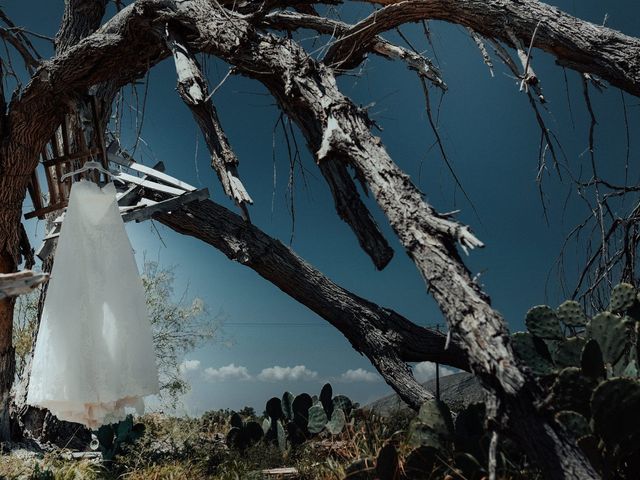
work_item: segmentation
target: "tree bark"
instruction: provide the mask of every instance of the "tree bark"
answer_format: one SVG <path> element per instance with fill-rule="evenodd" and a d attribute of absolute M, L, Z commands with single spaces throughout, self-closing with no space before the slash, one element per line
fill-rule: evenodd
<path fill-rule="evenodd" d="M 367 115 L 338 91 L 332 66 L 343 68 L 379 43 L 377 34 L 405 22 L 435 18 L 467 26 L 485 36 L 509 42 L 514 38 L 552 53 L 565 66 L 599 76 L 634 95 L 640 96 L 640 40 L 574 18 L 535 0 L 410 0 L 390 5 L 341 34 L 323 63 L 316 61 L 292 40 L 261 33 L 257 30 L 271 4 L 240 2 L 237 11 L 204 0 L 137 0 L 93 34 L 74 44 L 40 67 L 21 95 L 13 100 L 2 123 L 4 143 L 0 152 L 0 271 L 16 271 L 20 210 L 28 179 L 37 164 L 38 154 L 55 128 L 66 105 L 92 85 L 109 80 L 114 89 L 136 78 L 169 54 L 164 42 L 164 30 L 167 25 L 183 36 L 189 49 L 213 54 L 236 66 L 239 72 L 262 82 L 272 93 L 284 111 L 297 123 L 322 168 L 329 164 L 350 165 L 367 184 L 410 257 L 414 261 L 448 321 L 453 337 L 487 390 L 493 395 L 528 454 L 544 468 L 549 478 L 596 478 L 595 472 L 571 440 L 549 419 L 535 409 L 541 394 L 526 370 L 521 370 L 512 353 L 504 319 L 490 307 L 489 298 L 473 280 L 456 250 L 456 241 L 465 249 L 482 246 L 468 228 L 437 212 L 425 202 L 408 177 L 393 162 L 377 138 L 370 134 L 371 122 Z M 11 331 L 10 318 L 11 305 L 0 304 L 0 325 L 3 334 Z M 240 260 L 245 261 L 244 246 L 232 243 L 227 247 Z M 382 371 L 403 360 L 396 355 L 390 362 L 375 365 Z M 0 354 L 11 347 L 10 337 L 0 345 Z M 408 377 L 400 372 L 396 387 L 406 383 Z M 260 266 L 262 274 L 271 274 L 270 265 Z"/>
<path fill-rule="evenodd" d="M 384 9 L 376 11 L 358 23 L 335 42 L 325 58 L 326 63 L 340 63 L 351 57 L 357 58 L 367 48 L 376 35 L 397 27 L 402 24 L 424 20 L 440 20 L 465 26 L 486 37 L 504 41 L 512 45 L 512 34 L 526 45 L 530 44 L 555 56 L 559 64 L 584 73 L 590 73 L 635 96 L 640 96 L 640 39 L 628 36 L 609 28 L 581 20 L 547 4 L 534 0 L 363 0 L 369 3 L 385 5 Z"/>
<path fill-rule="evenodd" d="M 453 342 L 445 349 L 446 336 L 439 332 L 418 326 L 390 309 L 383 308 L 348 291 L 333 282 L 298 256 L 293 251 L 242 218 L 210 200 L 190 204 L 178 211 L 156 216 L 157 220 L 176 231 L 199 239 L 222 251 L 227 257 L 252 269 L 281 290 L 319 315 L 340 331 L 347 339 L 355 350 L 369 358 L 388 384 L 416 411 L 430 395 L 412 376 L 405 362 L 432 361 L 468 371 L 468 364 L 464 352 Z"/>

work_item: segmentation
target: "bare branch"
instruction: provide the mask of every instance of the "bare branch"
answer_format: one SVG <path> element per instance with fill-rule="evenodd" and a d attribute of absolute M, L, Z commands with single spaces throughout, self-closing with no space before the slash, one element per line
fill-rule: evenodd
<path fill-rule="evenodd" d="M 640 96 L 640 39 L 628 36 L 614 30 L 575 18 L 556 8 L 535 0 L 523 0 L 516 2 L 504 0 L 366 0 L 370 3 L 385 5 L 381 10 L 377 10 L 355 25 L 332 46 L 327 55 L 327 62 L 340 63 L 351 57 L 356 57 L 369 48 L 369 44 L 375 36 L 405 23 L 431 19 L 445 21 L 468 27 L 486 38 L 492 38 L 512 43 L 506 28 L 505 19 L 509 19 L 508 27 L 516 37 L 527 44 L 533 39 L 532 46 L 543 50 L 555 56 L 559 64 L 581 72 L 591 73 L 636 96 Z"/>
<path fill-rule="evenodd" d="M 271 13 L 265 17 L 265 21 L 270 27 L 291 31 L 303 28 L 311 29 L 324 34 L 340 36 L 348 32 L 353 26 L 343 22 L 323 17 L 283 11 Z M 433 84 L 444 90 L 448 90 L 446 84 L 443 80 L 440 73 L 431 60 L 424 56 L 393 44 L 377 36 L 372 43 L 370 51 L 386 58 L 396 60 L 404 61 L 410 69 L 414 70 Z M 362 62 L 362 58 L 350 58 L 348 62 L 339 66 L 344 69 L 352 68 Z"/>
<path fill-rule="evenodd" d="M 178 85 L 177 90 L 184 102 L 190 109 L 204 136 L 206 143 L 211 155 L 211 164 L 216 172 L 225 192 L 239 207 L 248 221 L 249 214 L 245 204 L 253 204 L 252 200 L 239 178 L 237 169 L 239 162 L 229 143 L 220 123 L 216 110 L 209 94 L 206 80 L 195 57 L 177 35 L 167 30 L 167 43 L 173 54 L 178 78 Z"/>

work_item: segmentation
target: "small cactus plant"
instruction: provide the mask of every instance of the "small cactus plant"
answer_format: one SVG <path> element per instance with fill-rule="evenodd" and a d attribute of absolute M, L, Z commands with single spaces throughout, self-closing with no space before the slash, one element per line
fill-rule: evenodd
<path fill-rule="evenodd" d="M 145 428 L 144 424 L 140 423 L 134 424 L 132 415 L 128 415 L 125 419 L 115 424 L 101 426 L 95 434 L 99 443 L 97 448 L 102 452 L 104 460 L 111 460 L 122 451 L 122 446 L 128 444 L 132 444 L 144 435 Z"/>
<path fill-rule="evenodd" d="M 263 426 L 253 420 L 245 423 L 239 414 L 233 413 L 230 420 L 230 423 L 232 427 L 228 433 L 227 432 L 226 442 L 229 447 L 243 452 L 249 447 L 259 442 L 264 436 Z"/>

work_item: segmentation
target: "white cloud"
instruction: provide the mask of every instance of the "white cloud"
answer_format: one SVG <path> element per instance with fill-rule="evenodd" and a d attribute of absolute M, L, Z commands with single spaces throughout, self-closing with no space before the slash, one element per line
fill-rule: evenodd
<path fill-rule="evenodd" d="M 376 382 L 380 380 L 380 377 L 376 373 L 360 368 L 356 369 L 350 369 L 345 372 L 339 377 L 339 381 L 348 383 L 357 382 Z"/>
<path fill-rule="evenodd" d="M 216 369 L 216 368 L 209 367 L 204 370 L 204 375 L 206 379 L 213 381 L 240 380 L 249 380 L 251 377 L 246 367 L 242 366 L 237 366 L 232 363 L 231 364 Z"/>
<path fill-rule="evenodd" d="M 422 382 L 428 381 L 436 376 L 436 367 L 435 363 L 429 362 L 420 362 L 415 365 L 413 371 L 414 371 L 414 375 L 417 381 Z M 455 371 L 447 367 L 440 365 L 440 375 L 441 377 L 449 375 L 455 373 Z"/>
<path fill-rule="evenodd" d="M 182 373 L 190 372 L 198 370 L 200 368 L 201 362 L 198 360 L 187 360 L 185 359 L 179 366 L 179 371 Z"/>
<path fill-rule="evenodd" d="M 310 370 L 305 365 L 298 365 L 293 367 L 284 367 L 276 366 L 263 369 L 257 376 L 259 380 L 272 382 L 277 381 L 282 381 L 286 380 L 290 381 L 311 380 L 317 378 L 318 374 L 317 372 Z"/>

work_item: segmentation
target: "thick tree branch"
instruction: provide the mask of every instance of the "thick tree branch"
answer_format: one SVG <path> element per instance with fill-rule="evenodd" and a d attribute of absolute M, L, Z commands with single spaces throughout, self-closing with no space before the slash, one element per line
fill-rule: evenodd
<path fill-rule="evenodd" d="M 185 103 L 191 111 L 202 132 L 211 155 L 211 164 L 216 172 L 225 192 L 243 211 L 246 219 L 250 218 L 245 204 L 254 203 L 240 180 L 237 170 L 239 162 L 222 128 L 214 105 L 210 97 L 207 82 L 195 57 L 177 34 L 167 31 L 167 43 L 174 57 L 178 79 L 178 92 Z"/>
<path fill-rule="evenodd" d="M 369 130 L 371 123 L 365 113 L 356 107 L 338 91 L 331 70 L 309 58 L 305 51 L 291 41 L 258 34 L 239 18 L 233 22 L 235 28 L 225 30 L 225 35 L 236 34 L 236 40 L 221 42 L 214 11 L 200 17 L 203 12 L 189 8 L 189 18 L 195 20 L 204 49 L 236 65 L 240 71 L 263 82 L 276 98 L 283 109 L 298 124 L 320 163 L 331 157 L 348 162 L 365 178 L 369 188 L 389 220 L 399 239 L 425 279 L 427 286 L 447 319 L 452 334 L 467 355 L 472 369 L 479 377 L 484 387 L 503 404 L 508 420 L 517 424 L 519 415 L 525 412 L 528 418 L 538 417 L 541 427 L 535 439 L 519 437 L 528 452 L 544 469 L 550 478 L 597 478 L 596 473 L 572 439 L 539 415 L 535 406 L 541 395 L 539 388 L 526 373 L 520 370 L 510 346 L 508 330 L 500 314 L 491 308 L 488 298 L 472 278 L 455 249 L 455 242 L 459 241 L 463 247 L 482 246 L 467 228 L 440 215 L 423 201 L 420 193 L 401 170 L 392 161 L 378 139 L 373 137 Z"/>
<path fill-rule="evenodd" d="M 55 40 L 56 53 L 64 52 L 75 45 L 79 41 L 96 31 L 105 13 L 105 10 L 109 0 L 65 0 L 64 12 L 60 27 Z"/>
<path fill-rule="evenodd" d="M 364 0 L 369 2 L 385 5 L 383 9 L 376 11 L 355 25 L 332 45 L 324 61 L 338 65 L 352 57 L 357 57 L 370 48 L 371 43 L 377 35 L 406 23 L 422 20 L 441 20 L 465 26 L 488 38 L 498 39 L 512 44 L 508 29 L 527 46 L 533 38 L 533 46 L 554 55 L 560 64 L 581 72 L 594 74 L 633 95 L 640 96 L 640 39 L 628 36 L 614 30 L 588 22 L 567 14 L 556 8 L 535 0 L 407 0 L 399 2 L 395 0 Z"/>
<path fill-rule="evenodd" d="M 252 269 L 281 290 L 319 315 L 340 331 L 349 341 L 355 350 L 367 356 L 387 381 L 411 407 L 417 409 L 430 394 L 414 380 L 405 362 L 431 361 L 467 370 L 468 366 L 465 355 L 453 341 L 445 350 L 446 337 L 442 333 L 416 325 L 392 310 L 383 308 L 352 293 L 336 284 L 298 256 L 290 249 L 233 213 L 221 206 L 208 200 L 187 205 L 183 210 L 156 216 L 160 222 L 180 233 L 200 239 L 223 252 L 227 257 Z"/>
<path fill-rule="evenodd" d="M 177 28 L 194 51 L 210 52 L 238 67 L 239 71 L 264 83 L 290 118 L 297 123 L 319 162 L 340 161 L 350 164 L 366 182 L 406 250 L 416 264 L 449 323 L 452 333 L 487 390 L 502 401 L 507 415 L 526 452 L 544 468 L 549 478 L 595 478 L 595 473 L 571 439 L 535 409 L 540 393 L 525 372 L 518 368 L 509 344 L 508 332 L 501 316 L 491 308 L 488 298 L 472 278 L 456 251 L 456 241 L 466 248 L 482 245 L 467 228 L 438 213 L 423 201 L 420 193 L 369 131 L 371 123 L 366 114 L 338 91 L 332 70 L 310 58 L 304 50 L 290 40 L 257 33 L 247 18 L 220 8 L 208 1 L 139 0 L 95 33 L 40 69 L 10 114 L 11 142 L 2 160 L 17 158 L 13 166 L 17 174 L 30 174 L 36 163 L 29 160 L 40 150 L 49 126 L 34 125 L 44 116 L 53 116 L 74 91 L 108 79 L 123 83 L 141 73 L 166 55 L 159 30 L 167 23 Z M 470 1 L 416 0 L 384 8 L 377 18 L 385 29 L 402 22 L 425 18 L 438 18 L 468 26 L 482 35 L 506 41 L 503 23 L 508 17 L 515 36 L 528 43 L 537 24 L 544 18 L 533 45 L 550 51 L 573 68 L 596 74 L 638 96 L 638 40 L 577 20 L 532 0 L 513 2 L 505 0 Z M 339 55 L 337 46 L 329 53 L 341 62 L 352 54 L 352 47 L 370 43 L 380 30 L 371 20 L 347 36 L 352 45 Z M 13 188 L 9 196 L 0 187 L 0 196 L 21 203 L 25 189 Z M 12 244 L 3 246 L 2 254 L 11 253 Z M 538 426 L 535 437 L 530 435 L 532 423 Z M 356 43 L 350 37 L 362 35 Z"/>
<path fill-rule="evenodd" d="M 370 212 L 363 202 L 355 184 L 345 164 L 337 159 L 330 159 L 319 164 L 320 170 L 330 188 L 333 197 L 336 210 L 341 219 L 347 223 L 355 234 L 362 249 L 367 253 L 378 270 L 382 270 L 391 260 L 394 253 Z"/>
<path fill-rule="evenodd" d="M 303 28 L 315 30 L 319 33 L 340 37 L 352 30 L 353 26 L 343 22 L 319 16 L 286 11 L 279 11 L 268 14 L 265 19 L 266 24 L 270 27 L 288 31 L 293 31 Z M 431 82 L 434 85 L 444 90 L 448 89 L 439 71 L 429 59 L 412 51 L 393 44 L 380 37 L 376 36 L 371 43 L 371 51 L 387 59 L 404 61 L 410 69 L 414 70 Z M 344 63 L 343 68 L 353 68 L 363 60 L 362 56 L 368 52 L 362 50 L 359 57 L 351 56 L 348 65 Z"/>

